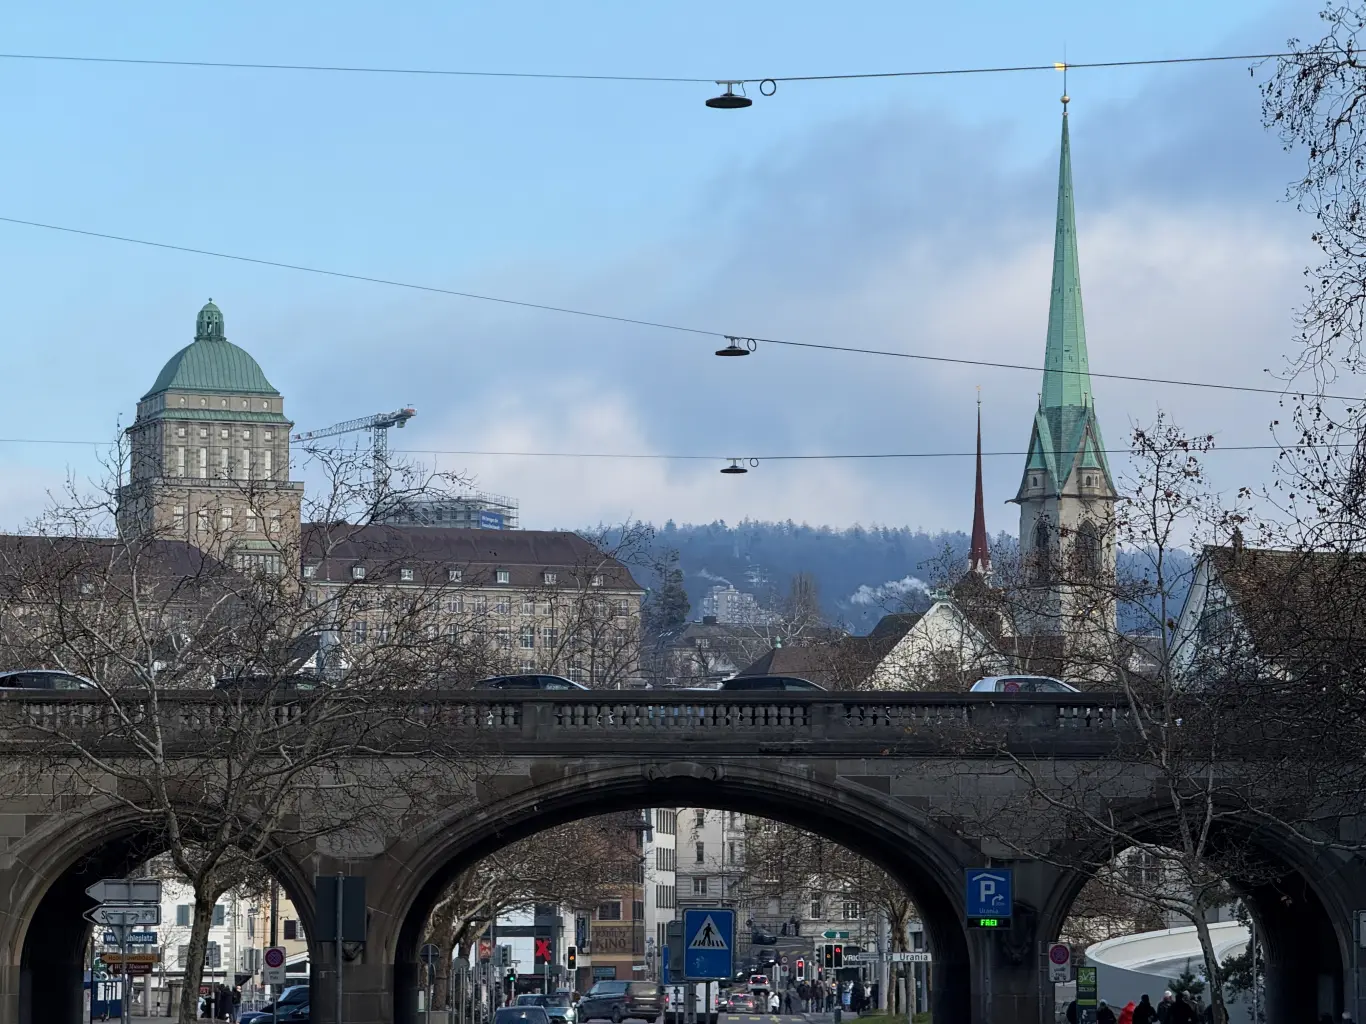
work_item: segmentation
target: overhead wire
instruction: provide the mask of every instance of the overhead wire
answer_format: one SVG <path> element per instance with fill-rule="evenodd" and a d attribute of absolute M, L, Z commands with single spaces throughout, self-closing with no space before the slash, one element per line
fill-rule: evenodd
<path fill-rule="evenodd" d="M 1217 390 L 1267 394 L 1286 397 L 1305 393 L 1287 388 L 1275 388 L 1085 370 L 1050 369 L 1025 364 L 869 348 L 748 335 L 740 332 L 710 329 L 473 292 L 237 254 L 0 215 L 0 222 L 62 233 L 305 273 L 404 289 L 674 332 L 731 340 L 740 340 L 788 347 L 897 358 L 937 363 L 1032 372 L 1086 375 L 1096 378 Z M 1361 400 L 1362 396 L 1315 394 L 1319 398 L 1353 402 Z"/>
<path fill-rule="evenodd" d="M 966 67 L 878 72 L 863 72 L 793 75 L 769 75 L 740 78 L 647 75 L 566 73 L 289 63 L 245 62 L 143 58 L 90 55 L 27 53 L 0 53 L 0 60 L 218 69 L 441 77 L 683 84 L 708 84 L 720 82 L 739 84 L 836 81 L 1056 71 L 1061 66 L 1057 61 L 1045 64 Z M 1269 52 L 1265 53 L 1134 59 L 1085 62 L 1066 62 L 1069 69 L 1101 69 L 1275 59 L 1295 56 L 1293 52 Z"/>

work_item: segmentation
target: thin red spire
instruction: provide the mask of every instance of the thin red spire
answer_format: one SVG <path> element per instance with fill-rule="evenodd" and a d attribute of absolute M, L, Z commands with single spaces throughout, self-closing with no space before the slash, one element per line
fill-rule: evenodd
<path fill-rule="evenodd" d="M 970 571 L 986 574 L 990 572 L 990 557 L 988 540 L 985 522 L 982 465 L 981 418 L 981 401 L 979 388 L 977 410 L 976 471 L 973 526 L 971 536 L 970 559 Z"/>

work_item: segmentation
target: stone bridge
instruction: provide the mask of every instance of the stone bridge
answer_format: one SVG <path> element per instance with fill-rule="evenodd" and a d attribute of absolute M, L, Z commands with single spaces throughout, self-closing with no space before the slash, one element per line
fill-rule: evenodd
<path fill-rule="evenodd" d="M 365 842 L 330 840 L 280 853 L 269 865 L 294 902 L 310 940 L 315 1020 L 334 1021 L 335 947 L 314 943 L 312 880 L 316 874 L 364 874 L 369 912 L 367 942 L 345 966 L 343 1019 L 350 1024 L 416 1024 L 420 930 L 438 893 L 459 871 L 503 845 L 579 817 L 635 808 L 694 806 L 758 814 L 817 832 L 868 857 L 902 882 L 920 909 L 932 953 L 933 1018 L 943 1024 L 1051 1023 L 1053 990 L 1041 978 L 1041 946 L 1056 938 L 1086 877 L 1059 857 L 1027 859 L 979 825 L 997 809 L 1005 822 L 1029 794 L 1016 763 L 1043 765 L 1059 787 L 1115 762 L 1129 731 L 1126 706 L 1120 697 L 888 693 L 753 695 L 591 692 L 525 695 L 458 694 L 438 699 L 413 699 L 407 714 L 412 756 L 439 742 L 467 750 L 485 766 L 479 773 L 451 771 L 447 797 L 415 822 L 402 792 L 392 792 L 393 818 Z M 33 744 L 38 733 L 76 722 L 97 732 L 111 711 L 101 696 L 0 694 L 0 757 L 28 781 L 0 793 L 0 1024 L 76 1024 L 80 1017 L 87 884 L 101 877 L 122 874 L 147 857 L 149 825 L 109 798 L 59 790 Z M 1331 855 L 1263 829 L 1249 840 L 1283 872 L 1277 883 L 1244 892 L 1266 942 L 1269 1020 L 1290 1022 L 1350 1009 L 1361 1019 L 1353 911 L 1366 906 L 1366 872 L 1358 859 Z M 989 864 L 1015 868 L 1015 922 L 1006 933 L 966 928 L 964 871 Z M 159 719 L 170 734 L 190 743 L 233 712 L 220 694 L 161 694 Z M 1150 814 L 1160 795 L 1137 768 L 1108 806 L 1120 818 Z M 384 803 L 387 780 L 402 776 L 406 755 L 396 752 L 373 769 L 374 789 Z"/>

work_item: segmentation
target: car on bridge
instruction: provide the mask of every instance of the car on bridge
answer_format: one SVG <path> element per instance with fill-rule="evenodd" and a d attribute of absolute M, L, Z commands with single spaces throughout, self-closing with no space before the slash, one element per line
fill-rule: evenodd
<path fill-rule="evenodd" d="M 0 673 L 0 690 L 97 690 L 96 684 L 90 680 L 76 674 L 60 670 L 34 669 Z"/>
<path fill-rule="evenodd" d="M 972 685 L 969 692 L 978 693 L 1081 693 L 1079 688 L 1054 677 L 1026 675 L 984 677 Z"/>
<path fill-rule="evenodd" d="M 520 674 L 490 677 L 475 684 L 474 689 L 523 690 L 554 690 L 587 691 L 589 688 L 579 683 L 557 675 L 539 674 Z"/>
<path fill-rule="evenodd" d="M 717 690 L 724 692 L 746 692 L 769 691 L 798 692 L 823 692 L 825 688 L 811 681 L 799 677 L 770 675 L 735 676 L 721 682 Z"/>

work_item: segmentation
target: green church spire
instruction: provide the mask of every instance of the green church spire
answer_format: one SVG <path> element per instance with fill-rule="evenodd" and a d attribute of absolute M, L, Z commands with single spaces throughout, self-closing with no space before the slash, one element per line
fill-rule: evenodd
<path fill-rule="evenodd" d="M 1054 257 L 1041 406 L 1045 408 L 1091 405 L 1091 390 L 1078 258 L 1068 120 L 1064 97 L 1057 203 Z"/>

